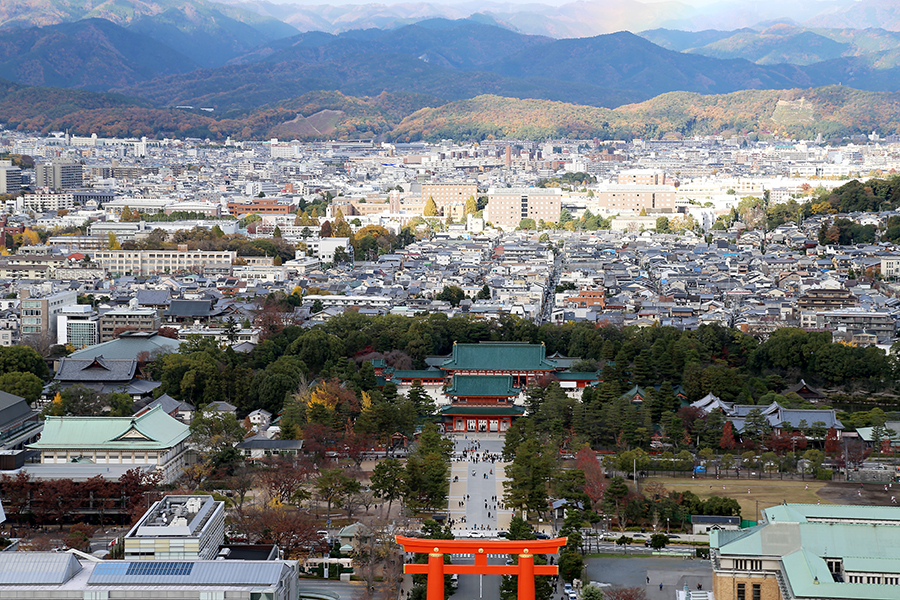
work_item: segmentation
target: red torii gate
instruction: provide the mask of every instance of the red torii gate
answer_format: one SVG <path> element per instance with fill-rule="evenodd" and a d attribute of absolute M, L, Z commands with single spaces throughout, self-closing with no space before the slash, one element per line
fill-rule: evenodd
<path fill-rule="evenodd" d="M 427 600 L 444 600 L 444 574 L 509 574 L 518 576 L 518 600 L 535 600 L 534 575 L 554 575 L 558 573 L 558 565 L 534 565 L 534 554 L 552 554 L 567 543 L 567 537 L 544 540 L 443 540 L 412 538 L 397 536 L 396 540 L 407 552 L 428 553 L 428 564 L 404 564 L 404 572 L 412 574 L 427 574 Z M 445 565 L 443 556 L 448 553 L 474 554 L 475 565 Z M 508 565 L 487 565 L 488 554 L 518 554 L 518 564 Z"/>

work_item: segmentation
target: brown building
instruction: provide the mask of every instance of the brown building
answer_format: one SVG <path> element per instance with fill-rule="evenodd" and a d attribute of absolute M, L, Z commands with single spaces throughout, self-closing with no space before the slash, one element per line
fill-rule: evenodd
<path fill-rule="evenodd" d="M 623 210 L 671 213 L 675 212 L 676 187 L 666 185 L 633 184 L 620 184 L 616 185 L 608 185 L 599 191 L 595 191 L 595 200 L 599 208 L 610 211 L 619 211 Z"/>
<path fill-rule="evenodd" d="M 589 308 L 598 307 L 602 309 L 606 307 L 605 290 L 601 289 L 597 290 L 596 289 L 582 288 L 577 296 L 571 296 L 565 299 L 565 302 L 579 308 Z"/>
<path fill-rule="evenodd" d="M 858 305 L 858 300 L 856 296 L 847 290 L 842 288 L 821 288 L 819 289 L 811 289 L 798 298 L 797 305 L 800 310 L 831 310 Z"/>
<path fill-rule="evenodd" d="M 246 202 L 229 202 L 227 206 L 229 213 L 233 216 L 240 218 L 249 214 L 272 215 L 287 215 L 293 212 L 293 206 L 286 204 L 280 204 L 273 198 L 255 198 Z"/>

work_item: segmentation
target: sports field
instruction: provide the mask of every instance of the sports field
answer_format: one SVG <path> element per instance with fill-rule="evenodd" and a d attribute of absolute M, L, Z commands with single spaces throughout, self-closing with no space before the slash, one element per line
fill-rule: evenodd
<path fill-rule="evenodd" d="M 714 495 L 734 498 L 741 506 L 741 516 L 747 520 L 758 520 L 760 510 L 784 502 L 814 504 L 818 502 L 825 504 L 832 504 L 816 493 L 828 484 L 821 481 L 750 479 L 697 479 L 658 477 L 650 477 L 641 481 L 642 491 L 647 484 L 655 482 L 664 485 L 667 491 L 690 491 L 704 499 Z"/>

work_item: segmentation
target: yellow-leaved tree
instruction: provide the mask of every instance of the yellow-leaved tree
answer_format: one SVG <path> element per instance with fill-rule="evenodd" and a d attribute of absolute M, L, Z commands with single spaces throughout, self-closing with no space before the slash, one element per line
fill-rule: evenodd
<path fill-rule="evenodd" d="M 439 215 L 436 205 L 433 199 L 430 195 L 424 207 L 423 214 L 426 217 L 435 217 Z"/>

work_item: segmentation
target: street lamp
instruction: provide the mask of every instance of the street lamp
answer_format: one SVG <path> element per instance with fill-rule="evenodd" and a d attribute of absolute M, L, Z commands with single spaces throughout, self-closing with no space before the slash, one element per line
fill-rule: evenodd
<path fill-rule="evenodd" d="M 669 534 L 669 517 L 666 518 L 667 524 L 667 537 Z"/>

